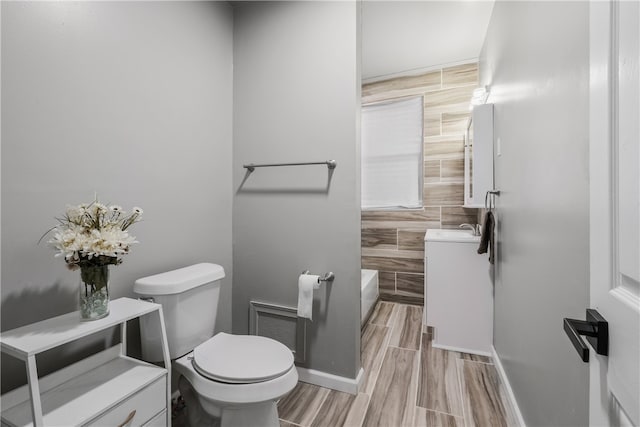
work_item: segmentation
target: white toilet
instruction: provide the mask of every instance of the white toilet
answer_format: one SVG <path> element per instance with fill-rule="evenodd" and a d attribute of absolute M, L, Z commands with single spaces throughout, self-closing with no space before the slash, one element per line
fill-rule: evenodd
<path fill-rule="evenodd" d="M 135 282 L 134 291 L 144 299 L 151 299 L 162 305 L 170 357 L 179 376 L 179 389 L 186 403 L 191 426 L 219 425 L 226 426 L 279 426 L 276 402 L 295 387 L 298 377 L 292 353 L 286 346 L 270 338 L 247 335 L 214 334 L 215 323 L 219 298 L 220 280 L 225 276 L 224 269 L 218 264 L 203 263 L 139 279 Z M 141 321 L 142 351 L 144 360 L 158 362 L 163 360 L 160 342 L 160 330 L 157 323 L 143 317 Z"/>

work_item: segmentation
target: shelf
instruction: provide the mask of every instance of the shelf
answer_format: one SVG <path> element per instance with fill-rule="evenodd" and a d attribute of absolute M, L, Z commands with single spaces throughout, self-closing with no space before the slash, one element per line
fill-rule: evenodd
<path fill-rule="evenodd" d="M 157 304 L 129 298 L 120 298 L 110 302 L 110 314 L 105 318 L 93 321 L 81 321 L 77 311 L 4 332 L 0 336 L 1 351 L 25 361 L 27 357 L 92 334 L 159 309 Z"/>
<path fill-rule="evenodd" d="M 102 420 L 108 415 L 116 415 L 123 420 L 131 409 L 123 406 L 123 402 L 130 402 L 137 405 L 137 419 L 151 419 L 166 408 L 166 370 L 142 361 L 120 355 L 120 344 L 53 373 L 40 379 L 42 408 L 44 425 L 51 426 L 77 426 Z M 33 426 L 28 387 L 23 386 L 2 396 L 2 425 L 17 426 Z"/>
<path fill-rule="evenodd" d="M 0 347 L 1 351 L 24 361 L 27 372 L 27 384 L 1 396 L 2 426 L 61 426 L 92 425 L 96 426 L 117 425 L 130 421 L 127 425 L 139 426 L 163 413 L 167 426 L 171 424 L 170 414 L 167 410 L 170 406 L 170 361 L 161 305 L 129 298 L 120 298 L 110 302 L 110 313 L 105 318 L 93 321 L 82 321 L 78 311 L 66 314 L 11 330 L 0 334 Z M 39 379 L 36 356 L 45 351 L 116 326 L 120 329 L 121 343 Z M 127 356 L 126 345 L 127 321 L 152 313 L 157 317 L 160 328 L 164 369 Z"/>

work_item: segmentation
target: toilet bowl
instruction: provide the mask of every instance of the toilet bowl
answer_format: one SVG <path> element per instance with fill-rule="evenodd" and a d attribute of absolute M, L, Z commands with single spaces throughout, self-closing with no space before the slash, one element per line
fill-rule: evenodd
<path fill-rule="evenodd" d="M 219 333 L 196 348 L 190 353 L 174 361 L 174 368 L 184 380 L 179 386 L 189 409 L 190 421 L 192 425 L 212 425 L 219 418 L 221 425 L 270 426 L 279 426 L 276 402 L 295 387 L 298 377 L 290 350 L 280 343 L 272 339 L 256 336 L 237 336 L 224 333 Z M 211 417 L 211 421 L 206 423 L 207 417 Z M 197 401 L 197 406 L 193 400 L 193 396 Z"/>
<path fill-rule="evenodd" d="M 134 291 L 143 297 L 162 304 L 169 350 L 175 371 L 179 375 L 178 386 L 186 404 L 190 425 L 195 426 L 215 425 L 228 426 L 278 426 L 277 401 L 295 387 L 298 377 L 291 351 L 284 345 L 270 338 L 249 335 L 213 334 L 218 301 L 220 281 L 224 276 L 224 270 L 219 265 L 204 263 L 140 279 L 135 282 Z M 162 360 L 159 342 L 160 336 L 159 326 L 148 319 L 141 318 L 142 353 L 144 359 L 152 362 Z"/>

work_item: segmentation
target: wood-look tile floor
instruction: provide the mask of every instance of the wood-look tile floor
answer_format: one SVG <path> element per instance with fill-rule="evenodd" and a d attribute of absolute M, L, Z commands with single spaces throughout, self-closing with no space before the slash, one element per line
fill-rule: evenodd
<path fill-rule="evenodd" d="M 361 363 L 365 373 L 359 394 L 353 395 L 301 382 L 287 396 L 280 400 L 278 407 L 281 427 L 369 427 L 373 426 L 388 427 L 497 427 L 517 425 L 499 380 L 497 372 L 489 357 L 439 349 L 431 347 L 431 333 L 429 329 L 422 331 L 422 307 L 389 302 L 378 302 L 370 318 L 362 331 L 361 348 Z M 185 409 L 176 413 L 172 423 L 174 427 L 188 426 Z"/>
<path fill-rule="evenodd" d="M 513 414 L 500 384 L 497 372 L 489 357 L 431 348 L 431 331 L 422 329 L 422 307 L 388 302 L 379 302 L 362 332 L 361 359 L 364 375 L 360 393 L 353 395 L 300 382 L 293 391 L 278 403 L 281 427 L 305 427 L 328 426 L 368 427 L 373 426 L 396 427 L 404 426 L 435 427 L 498 427 L 515 425 Z"/>

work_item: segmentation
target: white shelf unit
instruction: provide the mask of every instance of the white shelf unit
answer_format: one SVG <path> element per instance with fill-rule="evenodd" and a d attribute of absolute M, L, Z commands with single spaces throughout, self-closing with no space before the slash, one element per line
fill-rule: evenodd
<path fill-rule="evenodd" d="M 464 171 L 464 206 L 476 208 L 484 207 L 485 196 L 487 191 L 493 190 L 494 181 L 493 160 L 493 141 L 494 137 L 493 126 L 493 104 L 474 105 L 470 123 L 465 136 Z"/>
<path fill-rule="evenodd" d="M 94 321 L 82 322 L 77 311 L 4 332 L 0 336 L 0 350 L 26 363 L 28 384 L 2 395 L 1 425 L 12 426 L 143 426 L 171 425 L 170 400 L 170 362 L 162 309 L 159 304 L 128 298 L 120 298 L 110 302 L 110 312 L 107 317 Z M 45 351 L 119 325 L 122 343 L 38 379 L 36 356 Z M 127 356 L 126 343 L 127 321 L 147 315 L 157 317 L 162 333 L 161 341 L 164 363 L 164 368 Z"/>

